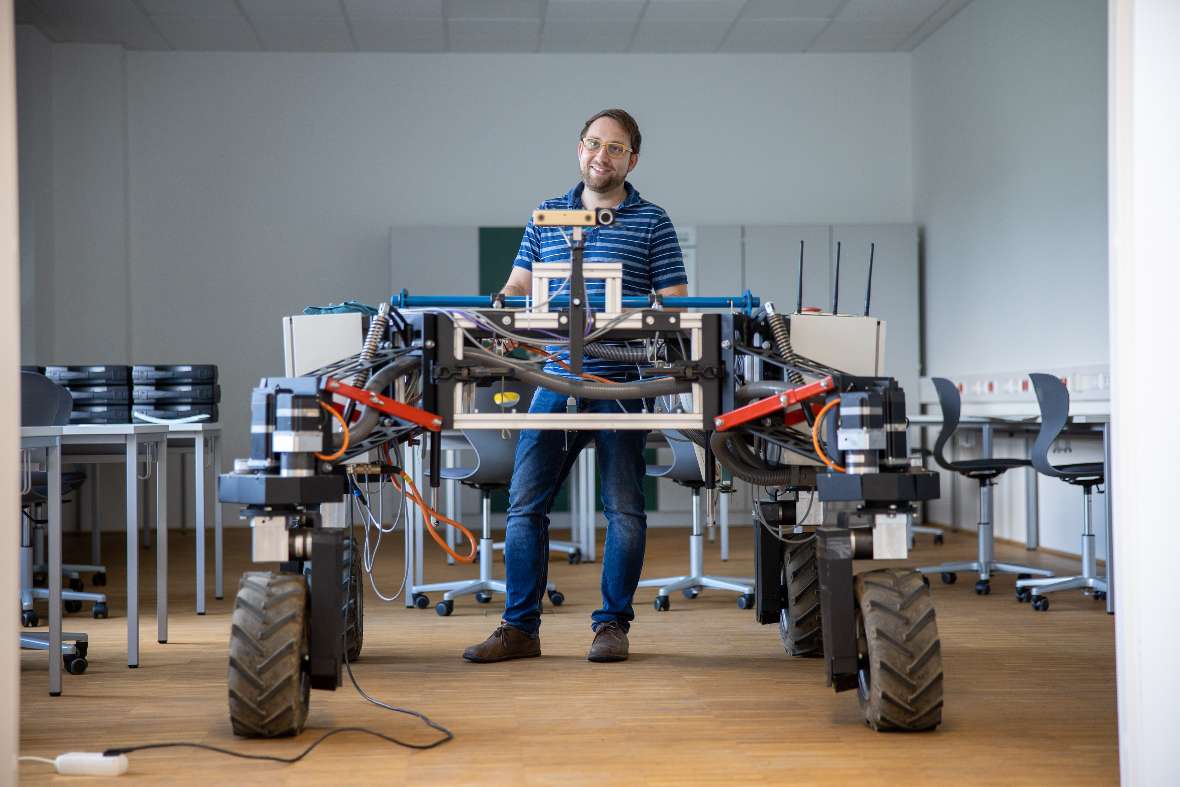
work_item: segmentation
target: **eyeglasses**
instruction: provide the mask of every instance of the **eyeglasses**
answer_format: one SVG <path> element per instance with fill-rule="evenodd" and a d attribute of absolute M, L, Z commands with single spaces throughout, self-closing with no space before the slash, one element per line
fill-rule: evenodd
<path fill-rule="evenodd" d="M 581 141 L 584 147 L 589 151 L 593 153 L 604 147 L 610 157 L 621 157 L 626 154 L 633 152 L 632 149 L 620 143 L 614 142 L 604 142 L 603 140 L 593 137 L 584 137 Z"/>

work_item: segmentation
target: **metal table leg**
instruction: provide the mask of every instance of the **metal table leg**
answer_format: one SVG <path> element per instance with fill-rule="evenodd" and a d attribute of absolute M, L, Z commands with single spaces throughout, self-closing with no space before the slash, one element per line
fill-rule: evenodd
<path fill-rule="evenodd" d="M 224 597 L 223 574 L 223 538 L 222 507 L 216 493 L 221 464 L 221 439 L 220 432 L 216 432 L 211 436 L 212 452 L 212 473 L 214 484 L 213 506 L 214 520 L 214 561 L 215 567 L 214 598 L 221 601 Z"/>
<path fill-rule="evenodd" d="M 167 433 L 160 435 L 156 444 L 156 457 L 155 466 L 156 482 L 155 487 L 156 537 L 157 601 L 156 609 L 158 634 L 156 639 L 162 644 L 167 642 L 168 610 L 168 586 L 167 582 L 168 570 L 168 541 L 167 524 L 168 512 L 167 489 Z"/>
<path fill-rule="evenodd" d="M 1106 575 L 1108 589 L 1106 600 L 1106 610 L 1109 615 L 1114 613 L 1115 578 L 1114 563 L 1113 524 L 1112 490 L 1113 486 L 1113 474 L 1111 433 L 1111 425 L 1109 421 L 1103 425 L 1103 442 L 1105 469 L 1105 506 L 1106 520 L 1105 529 L 1107 546 Z"/>
<path fill-rule="evenodd" d="M 1026 549 L 1035 551 L 1039 546 L 1039 489 L 1038 472 L 1033 466 L 1027 469 L 1026 485 Z M 1025 440 L 1026 453 L 1030 455 L 1035 438 L 1030 433 Z"/>
<path fill-rule="evenodd" d="M 127 625 L 128 655 L 127 659 L 129 668 L 137 668 L 139 661 L 138 618 L 138 561 L 139 537 L 138 520 L 138 474 L 137 470 L 138 450 L 138 441 L 135 434 L 127 435 L 125 446 L 126 537 L 127 544 Z M 60 642 L 55 645 L 51 643 L 51 647 L 60 647 Z"/>
<path fill-rule="evenodd" d="M 445 480 L 445 515 L 450 519 L 458 521 L 456 501 L 458 481 Z M 449 469 L 455 467 L 455 451 L 446 449 L 443 453 L 443 467 Z M 445 539 L 448 546 L 453 550 L 455 546 L 455 529 L 451 527 L 446 527 Z M 446 558 L 448 565 L 454 565 L 456 561 L 453 556 L 447 553 Z"/>
<path fill-rule="evenodd" d="M 723 562 L 729 560 L 729 501 L 730 495 L 717 492 L 717 496 L 719 512 L 720 548 L 720 558 Z"/>
<path fill-rule="evenodd" d="M 61 471 L 62 450 L 60 441 L 56 441 L 45 450 L 47 454 L 48 532 L 49 631 L 48 666 L 49 670 L 50 696 L 60 696 L 62 689 L 62 519 Z"/>
<path fill-rule="evenodd" d="M 206 532 L 206 491 L 205 436 L 197 432 L 194 436 L 194 459 L 193 463 L 194 477 L 195 529 L 196 557 L 196 614 L 201 615 L 206 614 L 205 586 L 206 572 L 205 546 Z"/>
<path fill-rule="evenodd" d="M 98 489 L 100 480 L 99 473 L 100 465 L 96 463 L 93 466 L 93 474 L 91 478 L 89 494 L 91 510 L 91 564 L 96 565 L 101 565 L 101 522 L 98 501 Z"/>

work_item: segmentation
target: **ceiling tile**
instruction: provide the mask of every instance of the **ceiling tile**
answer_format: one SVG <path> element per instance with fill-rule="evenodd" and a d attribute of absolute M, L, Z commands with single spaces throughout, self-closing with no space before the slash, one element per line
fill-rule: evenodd
<path fill-rule="evenodd" d="M 545 0 L 450 0 L 444 8 L 448 19 L 541 19 Z"/>
<path fill-rule="evenodd" d="M 417 19 L 422 20 L 443 18 L 443 0 L 344 0 L 345 11 L 351 19 Z"/>
<path fill-rule="evenodd" d="M 645 0 L 549 0 L 545 16 L 546 22 L 553 20 L 561 21 L 566 20 L 628 19 L 632 21 L 637 20 L 643 9 Z"/>
<path fill-rule="evenodd" d="M 441 52 L 447 49 L 445 27 L 440 15 L 440 19 L 373 19 L 353 20 L 353 33 L 359 50 L 366 51 L 429 52 Z"/>
<path fill-rule="evenodd" d="M 321 19 L 344 19 L 339 0 L 239 0 L 245 12 L 253 19 L 260 17 L 299 17 Z"/>
<path fill-rule="evenodd" d="M 153 22 L 170 44 L 178 50 L 213 51 L 256 51 L 261 48 L 258 39 L 245 17 L 189 17 L 168 14 L 153 16 Z"/>
<path fill-rule="evenodd" d="M 630 42 L 635 26 L 635 21 L 623 19 L 555 20 L 547 16 L 541 36 L 541 51 L 550 52 L 625 52 Z"/>
<path fill-rule="evenodd" d="M 847 4 L 841 8 L 836 18 L 840 20 L 880 20 L 909 26 L 914 29 L 942 7 L 947 0 L 850 0 Z"/>
<path fill-rule="evenodd" d="M 732 21 L 740 12 L 745 0 L 650 0 L 644 15 L 644 21 L 679 23 L 691 21 L 722 20 Z"/>
<path fill-rule="evenodd" d="M 31 0 L 15 0 L 14 5 L 15 24 L 38 24 L 41 18 L 38 10 Z"/>
<path fill-rule="evenodd" d="M 899 48 L 904 51 L 912 51 L 928 37 L 937 30 L 969 4 L 972 0 L 948 0 L 943 6 L 918 26 L 906 41 Z"/>
<path fill-rule="evenodd" d="M 448 25 L 451 51 L 460 52 L 535 52 L 539 43 L 540 20 L 508 19 L 452 19 Z"/>
<path fill-rule="evenodd" d="M 241 10 L 233 0 L 136 0 L 144 12 L 150 15 L 171 15 L 206 18 L 211 17 L 221 17 L 242 16 Z"/>
<path fill-rule="evenodd" d="M 742 8 L 741 19 L 773 19 L 806 18 L 812 19 L 831 18 L 845 0 L 751 0 Z"/>
<path fill-rule="evenodd" d="M 739 19 L 719 49 L 723 52 L 802 52 L 807 50 L 829 23 L 827 19 Z"/>
<path fill-rule="evenodd" d="M 40 0 L 37 4 L 54 41 L 62 42 L 79 42 L 123 44 L 126 48 L 134 50 L 167 50 L 170 46 L 151 24 L 150 19 L 129 0 Z"/>
<path fill-rule="evenodd" d="M 651 21 L 645 17 L 640 23 L 631 50 L 635 52 L 712 52 L 717 49 L 730 26 L 730 20 L 687 20 L 663 22 Z"/>
<path fill-rule="evenodd" d="M 911 31 L 908 27 L 890 27 L 879 22 L 834 20 L 818 38 L 808 51 L 813 52 L 869 52 L 892 51 L 896 49 L 909 38 Z"/>
<path fill-rule="evenodd" d="M 257 16 L 253 20 L 265 49 L 269 51 L 318 51 L 322 52 L 351 51 L 355 50 L 345 21 L 342 16 L 338 19 L 320 19 L 286 16 Z"/>

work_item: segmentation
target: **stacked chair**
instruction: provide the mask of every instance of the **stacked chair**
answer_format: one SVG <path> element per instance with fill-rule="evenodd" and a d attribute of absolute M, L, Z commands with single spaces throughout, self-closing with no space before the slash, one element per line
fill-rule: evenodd
<path fill-rule="evenodd" d="M 1016 595 L 1020 602 L 1032 601 L 1033 610 L 1044 611 L 1049 610 L 1049 600 L 1045 594 L 1059 591 L 1081 589 L 1099 600 L 1105 599 L 1109 588 L 1106 578 L 1097 576 L 1092 496 L 1095 488 L 1104 484 L 1106 471 L 1104 462 L 1070 464 L 1055 466 L 1048 459 L 1049 449 L 1065 427 L 1068 420 L 1070 402 L 1068 388 L 1059 378 L 1047 374 L 1035 373 L 1030 375 L 1041 411 L 1041 428 L 1032 448 L 1031 462 L 1039 473 L 1083 488 L 1083 519 L 1081 545 L 1082 573 L 1077 576 L 1018 580 Z"/>
<path fill-rule="evenodd" d="M 931 378 L 937 392 L 943 416 L 943 425 L 935 444 L 934 455 L 937 462 L 944 469 L 958 473 L 979 483 L 980 515 L 978 527 L 978 551 L 976 560 L 953 562 L 916 569 L 923 574 L 940 574 L 943 583 L 954 584 L 960 571 L 978 572 L 979 578 L 975 585 L 976 594 L 984 595 L 990 594 L 990 578 L 993 573 L 1015 573 L 1021 581 L 1035 576 L 1052 577 L 1052 571 L 1029 566 L 995 561 L 992 514 L 993 510 L 992 488 L 996 479 L 1010 469 L 1029 467 L 1030 463 L 1028 459 L 1006 458 L 985 458 L 952 462 L 946 458 L 945 447 L 959 425 L 961 404 L 960 395 L 953 382 L 944 378 Z"/>
<path fill-rule="evenodd" d="M 653 605 L 657 611 L 667 611 L 670 607 L 669 594 L 680 590 L 686 599 L 694 599 L 706 588 L 731 591 L 739 594 L 738 606 L 743 609 L 753 608 L 754 599 L 754 583 L 752 578 L 705 575 L 703 567 L 703 547 L 704 537 L 701 519 L 701 491 L 705 484 L 695 445 L 677 430 L 666 430 L 664 434 L 673 454 L 672 463 L 668 465 L 652 465 L 647 468 L 647 476 L 669 479 L 692 490 L 692 529 L 690 537 L 690 563 L 688 575 L 641 580 L 637 587 L 657 587 L 659 591 Z"/>

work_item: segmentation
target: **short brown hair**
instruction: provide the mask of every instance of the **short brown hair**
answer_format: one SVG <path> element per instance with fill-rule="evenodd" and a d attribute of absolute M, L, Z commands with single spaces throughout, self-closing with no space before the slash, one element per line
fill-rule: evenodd
<path fill-rule="evenodd" d="M 618 108 L 611 108 L 597 112 L 586 121 L 580 133 L 580 138 L 584 137 L 589 127 L 597 120 L 603 117 L 609 117 L 621 125 L 630 138 L 630 144 L 633 153 L 638 154 L 640 150 L 642 137 L 636 120 L 625 110 Z"/>

